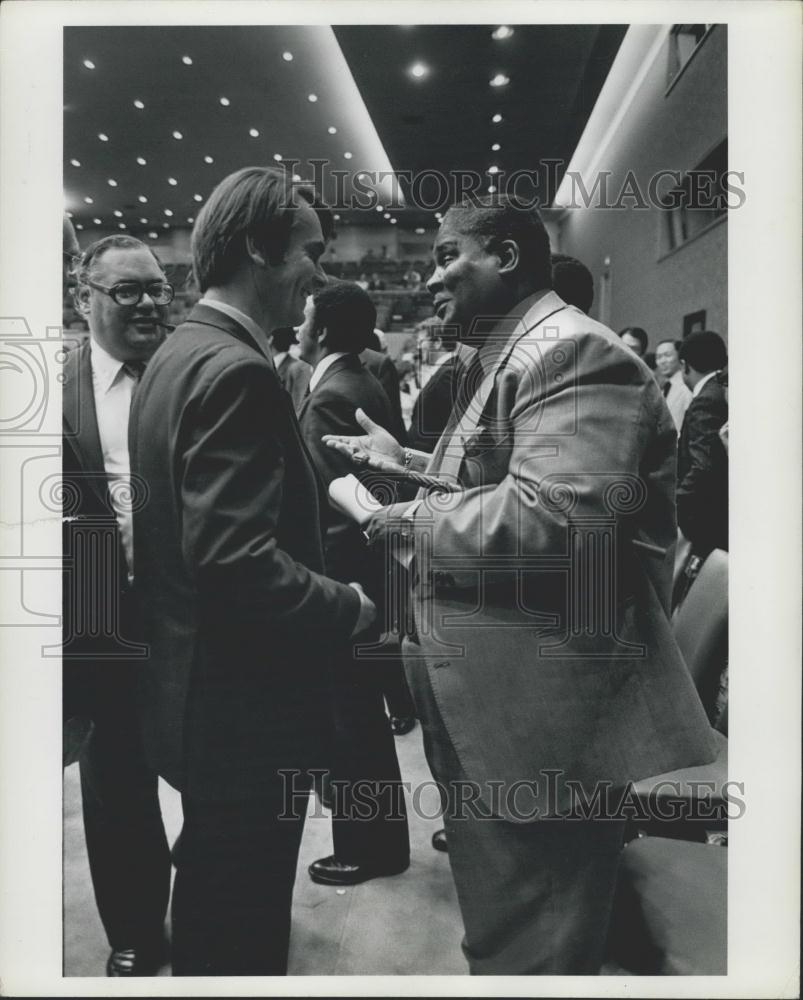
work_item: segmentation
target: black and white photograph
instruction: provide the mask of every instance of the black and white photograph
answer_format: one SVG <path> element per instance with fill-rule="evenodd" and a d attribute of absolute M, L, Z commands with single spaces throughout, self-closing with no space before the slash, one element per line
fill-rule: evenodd
<path fill-rule="evenodd" d="M 327 995 L 799 996 L 800 675 L 800 10 L 789 3 L 432 3 L 12 3 L 0 15 L 3 91 L 0 456 L 3 476 L 2 711 L 0 978 L 8 995 Z"/>

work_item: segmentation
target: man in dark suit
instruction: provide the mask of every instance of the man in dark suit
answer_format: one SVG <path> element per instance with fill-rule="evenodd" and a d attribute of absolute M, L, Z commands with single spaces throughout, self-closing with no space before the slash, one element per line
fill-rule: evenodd
<path fill-rule="evenodd" d="M 684 416 L 678 446 L 677 514 L 679 527 L 692 544 L 692 554 L 702 560 L 715 548 L 728 549 L 728 457 L 719 435 L 721 428 L 728 420 L 728 406 L 725 388 L 715 376 L 727 365 L 727 349 L 721 337 L 710 330 L 691 333 L 680 345 L 679 354 L 683 369 L 683 381 L 693 395 Z"/>
<path fill-rule="evenodd" d="M 305 396 L 312 370 L 308 364 L 289 353 L 290 346 L 296 343 L 296 330 L 292 327 L 286 327 L 275 330 L 271 337 L 271 349 L 274 363 L 278 377 L 284 388 L 290 395 L 297 414 Z"/>
<path fill-rule="evenodd" d="M 392 425 L 389 429 L 396 439 L 402 443 L 406 442 L 407 434 L 402 415 L 399 376 L 395 365 L 390 357 L 386 353 L 367 347 L 360 352 L 360 359 L 369 372 L 377 379 L 385 392 L 391 407 Z M 374 341 L 378 342 L 378 338 L 374 337 Z"/>
<path fill-rule="evenodd" d="M 203 298 L 153 359 L 138 389 L 131 420 L 131 466 L 149 487 L 148 501 L 135 515 L 135 557 L 144 635 L 150 647 L 145 694 L 146 746 L 154 766 L 182 795 L 184 826 L 172 905 L 173 972 L 179 975 L 279 975 L 286 974 L 293 884 L 309 789 L 303 777 L 326 757 L 321 746 L 331 717 L 330 649 L 372 624 L 376 609 L 359 588 L 324 576 L 321 517 L 327 503 L 300 433 L 290 398 L 281 385 L 270 357 L 269 336 L 274 329 L 300 324 L 307 296 L 326 280 L 318 260 L 326 247 L 313 191 L 292 184 L 289 174 L 273 168 L 251 167 L 230 175 L 212 192 L 198 216 L 192 234 L 193 267 Z"/>
<path fill-rule="evenodd" d="M 93 733 L 80 758 L 81 789 L 88 858 L 98 909 L 112 949 L 106 970 L 109 976 L 154 975 L 162 956 L 164 919 L 169 896 L 171 864 L 159 806 L 156 772 L 146 765 L 137 712 L 137 685 L 146 652 L 139 636 L 131 598 L 133 572 L 131 531 L 132 507 L 141 491 L 129 474 L 128 429 L 131 395 L 144 365 L 164 339 L 167 308 L 173 294 L 159 262 L 148 246 L 128 235 L 103 238 L 89 247 L 77 264 L 76 306 L 89 324 L 90 339 L 67 355 L 63 391 L 63 473 L 65 484 L 64 559 L 64 696 L 66 718 L 84 717 L 93 721 Z"/>
<path fill-rule="evenodd" d="M 309 870 L 312 881 L 336 885 L 353 885 L 379 875 L 397 874 L 409 866 L 409 841 L 403 792 L 393 736 L 383 705 L 383 665 L 358 656 L 350 642 L 339 651 L 334 690 L 335 740 L 330 772 L 333 792 L 333 855 L 314 861 Z M 376 310 L 368 294 L 354 283 L 338 282 L 323 288 L 309 298 L 299 336 L 302 357 L 313 369 L 308 394 L 299 413 L 299 422 L 307 447 L 326 486 L 352 468 L 346 458 L 323 444 L 324 434 L 350 434 L 360 431 L 353 414 L 356 406 L 385 428 L 393 427 L 393 416 L 386 393 L 359 358 L 376 320 Z M 385 606 L 384 562 L 368 549 L 366 540 L 356 523 L 333 507 L 325 540 L 326 572 L 340 581 L 358 580 L 379 607 Z M 370 819 L 354 815 L 360 801 L 364 812 L 370 809 Z M 378 626 L 364 641 L 379 641 L 380 630 Z"/>
<path fill-rule="evenodd" d="M 708 721 L 671 632 L 668 615 L 674 520 L 675 431 L 661 393 L 650 372 L 613 332 L 563 302 L 551 289 L 549 237 L 537 212 L 510 199 L 495 197 L 448 210 L 436 238 L 430 289 L 440 321 L 455 325 L 479 353 L 461 381 L 451 420 L 431 457 L 403 449 L 362 415 L 363 436 L 328 439 L 333 446 L 382 468 L 388 462 L 438 475 L 457 491 L 369 512 L 366 497 L 348 505 L 381 548 L 392 542 L 410 568 L 415 633 L 406 644 L 405 664 L 421 721 L 429 766 L 443 789 L 449 856 L 465 926 L 464 950 L 473 974 L 595 974 L 602 961 L 624 827 L 617 801 L 632 781 L 679 767 L 710 762 L 716 753 Z M 345 500 L 353 484 L 342 480 L 332 487 Z"/>

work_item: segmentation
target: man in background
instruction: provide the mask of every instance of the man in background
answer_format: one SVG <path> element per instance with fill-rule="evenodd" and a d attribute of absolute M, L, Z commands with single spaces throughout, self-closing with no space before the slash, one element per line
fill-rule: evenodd
<path fill-rule="evenodd" d="M 164 956 L 164 921 L 170 890 L 171 861 L 160 812 L 156 772 L 147 764 L 141 739 L 137 691 L 146 656 L 133 606 L 132 504 L 142 492 L 130 476 L 128 441 L 129 411 L 133 392 L 146 364 L 165 337 L 167 312 L 174 293 L 155 254 L 147 245 L 128 235 L 107 236 L 89 247 L 75 267 L 77 308 L 89 323 L 89 340 L 66 356 L 63 391 L 64 426 L 63 477 L 72 490 L 66 490 L 64 610 L 65 712 L 86 715 L 95 727 L 79 762 L 87 852 L 96 901 L 111 949 L 106 975 L 115 977 L 154 975 Z M 90 564 L 85 560 L 91 551 L 102 555 Z M 70 495 L 79 498 L 71 507 Z"/>
<path fill-rule="evenodd" d="M 690 334 L 681 342 L 679 354 L 682 365 L 682 376 L 692 397 L 685 414 L 678 444 L 677 514 L 679 527 L 691 543 L 693 555 L 703 561 L 713 548 L 728 549 L 728 456 L 718 433 L 729 418 L 726 388 L 716 376 L 727 366 L 727 349 L 721 337 L 713 331 L 699 331 Z"/>
<path fill-rule="evenodd" d="M 634 353 L 639 357 L 644 358 L 647 351 L 648 343 L 648 336 L 645 330 L 639 327 L 627 327 L 619 332 L 619 336 L 623 343 Z"/>
<path fill-rule="evenodd" d="M 594 298 L 594 287 L 593 278 L 588 268 L 579 260 L 571 256 L 554 252 L 551 256 L 553 289 L 560 298 L 569 305 L 574 305 L 584 313 L 589 314 Z"/>
<path fill-rule="evenodd" d="M 656 373 L 674 423 L 679 433 L 682 427 L 685 413 L 692 398 L 691 392 L 685 384 L 679 354 L 680 342 L 669 339 L 660 341 L 656 348 L 655 359 Z"/>
<path fill-rule="evenodd" d="M 282 385 L 290 395 L 297 414 L 305 395 L 309 384 L 311 372 L 310 366 L 304 361 L 294 357 L 290 352 L 290 347 L 296 343 L 296 333 L 294 327 L 284 327 L 273 331 L 271 338 L 271 349 L 277 374 Z"/>

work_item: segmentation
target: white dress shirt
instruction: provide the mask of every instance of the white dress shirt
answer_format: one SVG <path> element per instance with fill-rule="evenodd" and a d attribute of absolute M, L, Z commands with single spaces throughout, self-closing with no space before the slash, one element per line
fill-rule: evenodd
<path fill-rule="evenodd" d="M 309 392 L 313 391 L 323 375 L 336 360 L 345 356 L 347 352 L 333 352 L 320 360 L 316 365 L 311 376 L 309 384 Z"/>
<path fill-rule="evenodd" d="M 112 357 L 94 338 L 90 338 L 90 354 L 94 400 L 99 435 L 105 471 L 109 481 L 109 490 L 120 532 L 128 569 L 129 582 L 133 581 L 133 535 L 130 482 L 130 466 L 128 446 L 128 426 L 132 392 L 136 380 L 123 370 L 123 363 Z"/>
<path fill-rule="evenodd" d="M 666 402 L 676 428 L 680 432 L 686 411 L 693 397 L 691 392 L 684 383 L 682 371 L 678 370 L 668 379 L 669 390 L 665 395 Z"/>

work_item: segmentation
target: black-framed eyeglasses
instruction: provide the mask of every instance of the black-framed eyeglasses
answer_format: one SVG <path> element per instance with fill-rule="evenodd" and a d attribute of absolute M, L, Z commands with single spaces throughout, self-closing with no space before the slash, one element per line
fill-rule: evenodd
<path fill-rule="evenodd" d="M 166 305 L 173 301 L 175 292 L 173 286 L 169 283 L 161 281 L 155 281 L 144 285 L 139 282 L 131 281 L 119 282 L 110 287 L 101 285 L 88 279 L 84 282 L 89 286 L 110 296 L 120 306 L 137 306 L 146 293 L 156 305 Z"/>

